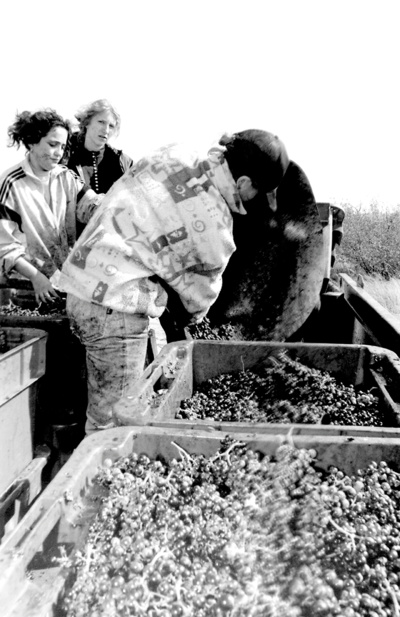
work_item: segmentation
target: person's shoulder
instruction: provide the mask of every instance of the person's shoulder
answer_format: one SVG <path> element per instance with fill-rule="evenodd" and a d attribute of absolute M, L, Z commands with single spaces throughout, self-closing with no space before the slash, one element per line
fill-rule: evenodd
<path fill-rule="evenodd" d="M 125 170 L 132 168 L 135 164 L 134 160 L 121 149 L 118 149 L 108 144 L 106 144 L 105 148 L 107 153 L 112 156 L 118 158 L 123 170 L 127 171 Z"/>
<path fill-rule="evenodd" d="M 77 173 L 72 169 L 68 167 L 64 164 L 59 164 L 55 170 L 53 170 L 53 177 L 56 177 L 62 180 L 64 179 L 71 182 L 77 182 L 82 184 L 82 181 Z"/>
<path fill-rule="evenodd" d="M 307 176 L 303 169 L 299 164 L 292 160 L 290 160 L 287 170 L 284 177 L 286 176 L 292 179 L 297 179 L 298 182 L 302 182 L 306 184 L 310 184 Z"/>
<path fill-rule="evenodd" d="M 122 150 L 110 145 L 111 144 L 106 144 L 105 146 L 105 150 L 119 157 L 122 157 L 126 159 L 133 160 Z"/>
<path fill-rule="evenodd" d="M 52 171 L 53 177 L 59 176 L 60 175 L 74 173 L 67 165 L 63 163 L 59 163 L 56 168 Z"/>
<path fill-rule="evenodd" d="M 24 160 L 8 168 L 1 173 L 0 174 L 0 183 L 2 186 L 6 183 L 9 187 L 13 184 L 26 177 L 26 172 L 24 164 Z"/>
<path fill-rule="evenodd" d="M 315 200 L 311 184 L 305 172 L 297 163 L 292 160 L 290 160 L 288 167 L 277 190 L 277 196 L 282 198 L 284 195 L 291 199 L 301 197 L 302 199 L 306 198 L 311 201 L 315 201 Z"/>
<path fill-rule="evenodd" d="M 69 146 L 70 148 L 74 148 L 78 147 L 79 144 L 80 146 L 81 141 L 80 137 L 80 133 L 76 131 L 71 134 L 69 140 Z"/>
<path fill-rule="evenodd" d="M 302 168 L 298 164 L 291 160 L 285 173 L 276 191 L 276 201 L 277 207 L 280 212 L 292 216 L 295 211 L 297 217 L 303 215 L 307 217 L 309 212 L 315 210 L 316 200 L 309 180 Z"/>
<path fill-rule="evenodd" d="M 83 144 L 81 136 L 79 132 L 75 132 L 70 136 L 67 150 L 64 155 L 62 161 L 63 164 L 68 165 L 73 164 L 77 164 L 75 159 L 79 159 L 83 148 Z"/>
<path fill-rule="evenodd" d="M 105 144 L 105 152 L 118 156 L 119 156 L 122 154 L 122 150 L 115 147 L 109 144 Z"/>

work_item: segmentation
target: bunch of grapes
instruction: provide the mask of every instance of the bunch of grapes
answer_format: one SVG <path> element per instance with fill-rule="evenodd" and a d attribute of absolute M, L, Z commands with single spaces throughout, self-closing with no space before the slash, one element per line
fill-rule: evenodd
<path fill-rule="evenodd" d="M 24 308 L 12 303 L 0 306 L 0 314 L 3 315 L 18 317 L 42 317 L 47 316 L 66 317 L 65 299 L 61 297 L 60 298 L 56 298 L 50 302 L 42 303 L 35 308 Z"/>
<path fill-rule="evenodd" d="M 8 351 L 9 347 L 7 343 L 7 336 L 5 331 L 4 330 L 0 330 L 0 353 L 5 353 Z"/>
<path fill-rule="evenodd" d="M 85 546 L 71 558 L 66 574 L 74 574 L 74 582 L 61 601 L 63 614 L 67 617 L 129 617 L 386 617 L 399 615 L 400 581 L 400 476 L 384 463 L 374 464 L 350 477 L 333 467 L 328 474 L 316 471 L 316 451 L 296 449 L 290 441 L 282 444 L 273 456 L 264 456 L 227 437 L 214 456 L 191 455 L 177 445 L 181 458 L 165 462 L 134 453 L 113 463 L 107 459 L 96 480 L 108 491 L 98 516 L 91 528 Z"/>
<path fill-rule="evenodd" d="M 221 422 L 244 421 L 248 422 L 285 423 L 327 423 L 341 425 L 383 426 L 385 413 L 376 396 L 370 392 L 355 389 L 354 385 L 344 385 L 328 372 L 309 367 L 282 354 L 278 360 L 252 369 L 219 375 L 202 383 L 191 398 L 183 400 L 176 415 L 176 419 L 210 419 Z"/>
<path fill-rule="evenodd" d="M 204 318 L 199 324 L 193 324 L 188 326 L 188 332 L 193 339 L 208 340 L 235 340 L 241 337 L 235 327 L 229 323 L 223 324 L 219 326 L 211 324 L 210 320 L 208 318 Z"/>

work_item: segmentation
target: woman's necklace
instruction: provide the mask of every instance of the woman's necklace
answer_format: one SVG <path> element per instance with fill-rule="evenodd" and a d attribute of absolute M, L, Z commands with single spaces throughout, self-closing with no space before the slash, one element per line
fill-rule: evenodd
<path fill-rule="evenodd" d="M 94 180 L 95 189 L 96 193 L 99 193 L 98 173 L 97 160 L 96 153 L 92 151 L 93 168 Z"/>

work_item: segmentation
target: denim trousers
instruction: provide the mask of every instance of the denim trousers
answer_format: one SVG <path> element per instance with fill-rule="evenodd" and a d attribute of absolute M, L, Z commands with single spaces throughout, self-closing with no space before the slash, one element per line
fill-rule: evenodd
<path fill-rule="evenodd" d="M 118 425 L 118 410 L 128 411 L 133 397 L 133 393 L 137 380 L 143 373 L 145 365 L 148 339 L 149 319 L 146 315 L 124 313 L 85 301 L 68 293 L 67 298 L 67 312 L 73 333 L 78 337 L 85 349 L 86 355 L 88 397 L 86 428 L 86 434 Z"/>

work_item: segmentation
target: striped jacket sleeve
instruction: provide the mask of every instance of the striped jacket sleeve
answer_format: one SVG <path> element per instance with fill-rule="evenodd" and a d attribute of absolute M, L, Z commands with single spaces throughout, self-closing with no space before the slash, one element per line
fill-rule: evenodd
<path fill-rule="evenodd" d="M 22 225 L 22 220 L 19 212 L 15 186 L 16 182 L 25 177 L 25 173 L 22 168 L 18 167 L 7 174 L 0 179 L 0 271 L 3 276 L 7 276 L 12 269 L 19 258 L 25 255 L 25 246 L 23 242 Z"/>

